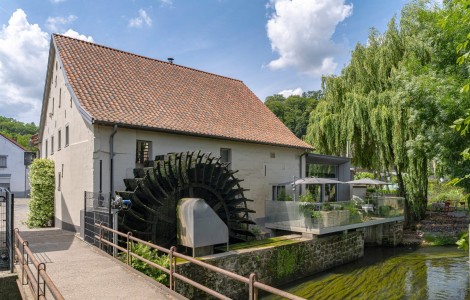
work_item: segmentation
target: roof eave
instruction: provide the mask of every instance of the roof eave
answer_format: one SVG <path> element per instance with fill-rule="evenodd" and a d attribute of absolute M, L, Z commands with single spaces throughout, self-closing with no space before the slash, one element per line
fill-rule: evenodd
<path fill-rule="evenodd" d="M 138 125 L 122 123 L 109 121 L 105 121 L 93 119 L 93 124 L 97 125 L 110 126 L 118 125 L 118 127 L 151 131 L 174 134 L 192 136 L 227 140 L 241 142 L 257 144 L 264 145 L 274 146 L 297 149 L 305 151 L 310 151 L 314 149 L 313 147 L 304 147 L 299 145 L 295 145 L 276 143 L 272 143 L 252 140 L 232 138 L 230 137 L 191 132 L 175 130 L 169 129 Z"/>

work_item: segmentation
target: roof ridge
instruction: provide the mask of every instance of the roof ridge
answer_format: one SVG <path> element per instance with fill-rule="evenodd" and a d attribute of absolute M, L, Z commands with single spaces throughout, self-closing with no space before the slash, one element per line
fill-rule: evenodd
<path fill-rule="evenodd" d="M 20 148 L 24 151 L 30 151 L 21 145 L 16 141 L 8 137 L 4 134 L 0 132 L 0 136 L 2 136 L 7 140 L 14 144 Z"/>
<path fill-rule="evenodd" d="M 150 57 L 133 53 L 128 51 L 126 51 L 111 47 L 79 39 L 59 34 L 55 33 L 51 35 L 74 40 L 79 42 L 88 44 L 99 47 L 129 55 L 162 63 L 186 69 L 191 70 L 202 73 L 219 77 L 239 82 L 243 83 L 243 81 L 238 79 L 209 72 L 181 65 L 176 64 Z"/>

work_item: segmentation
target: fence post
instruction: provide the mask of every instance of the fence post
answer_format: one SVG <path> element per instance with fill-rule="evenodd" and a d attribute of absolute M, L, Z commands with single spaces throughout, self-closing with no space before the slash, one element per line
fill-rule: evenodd
<path fill-rule="evenodd" d="M 26 263 L 25 260 L 25 247 L 29 246 L 28 245 L 28 241 L 24 241 L 22 244 L 22 261 L 21 259 L 22 265 L 22 284 L 24 285 L 28 284 L 28 278 L 26 275 L 26 284 L 24 279 L 25 271 L 25 265 L 28 264 L 29 258 L 29 257 L 26 252 Z"/>
<path fill-rule="evenodd" d="M 103 250 L 102 245 L 102 240 L 101 242 L 103 233 L 102 227 L 102 223 L 100 221 L 99 228 L 99 246 L 100 250 Z"/>
<path fill-rule="evenodd" d="M 254 285 L 257 279 L 257 275 L 254 272 L 250 274 L 249 279 L 249 299 L 252 300 L 257 300 L 258 298 L 258 293 L 257 289 Z"/>
<path fill-rule="evenodd" d="M 44 263 L 40 263 L 38 266 L 37 271 L 37 295 L 39 300 L 40 296 L 44 296 L 45 298 L 46 289 L 45 282 L 44 278 L 42 283 L 43 289 L 42 294 L 39 292 L 41 292 L 40 285 L 41 285 L 40 280 L 42 276 L 40 276 L 40 273 L 43 269 L 45 272 L 46 268 L 46 267 Z"/>
<path fill-rule="evenodd" d="M 13 273 L 14 271 L 14 258 L 15 254 L 14 249 L 14 240 L 15 242 L 14 235 L 14 194 L 10 194 L 10 197 L 6 197 L 10 199 L 9 203 L 7 199 L 7 203 L 9 204 L 9 208 L 7 210 L 9 209 L 9 227 L 11 227 L 6 229 L 9 231 L 9 247 L 8 252 L 9 250 L 9 256 L 10 272 Z"/>
<path fill-rule="evenodd" d="M 127 263 L 128 265 L 132 265 L 132 256 L 130 254 L 131 250 L 132 252 L 132 247 L 130 237 L 132 236 L 132 232 L 128 232 L 127 235 Z"/>
<path fill-rule="evenodd" d="M 175 289 L 175 281 L 173 275 L 173 274 L 175 271 L 176 264 L 176 260 L 173 254 L 175 252 L 176 248 L 175 246 L 172 246 L 170 249 L 169 257 L 170 261 L 170 289 L 174 291 Z M 175 261 L 175 263 L 172 262 Z"/>

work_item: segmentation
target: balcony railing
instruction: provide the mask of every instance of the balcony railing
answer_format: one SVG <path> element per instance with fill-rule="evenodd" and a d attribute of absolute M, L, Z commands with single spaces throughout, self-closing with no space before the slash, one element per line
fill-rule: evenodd
<path fill-rule="evenodd" d="M 404 212 L 404 198 L 400 197 L 389 197 L 379 196 L 365 201 L 361 200 L 355 200 L 340 202 L 317 203 L 307 202 L 279 201 L 266 201 L 266 228 L 287 230 L 295 232 L 302 232 L 318 234 L 344 230 L 350 228 L 355 228 L 402 220 Z"/>

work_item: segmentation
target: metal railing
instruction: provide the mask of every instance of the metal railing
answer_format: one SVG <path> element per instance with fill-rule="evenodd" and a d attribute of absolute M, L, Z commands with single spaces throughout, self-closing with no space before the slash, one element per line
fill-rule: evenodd
<path fill-rule="evenodd" d="M 257 281 L 256 273 L 251 273 L 248 278 L 226 270 L 217 267 L 198 260 L 192 257 L 176 252 L 176 247 L 172 246 L 170 250 L 137 238 L 132 236 L 131 232 L 126 234 L 112 229 L 97 223 L 96 225 L 99 229 L 99 234 L 94 237 L 98 239 L 100 249 L 103 244 L 113 247 L 125 253 L 128 266 L 132 264 L 132 258 L 136 258 L 157 269 L 169 275 L 170 289 L 175 291 L 176 279 L 180 280 L 209 294 L 219 299 L 231 299 L 220 293 L 190 279 L 180 274 L 176 273 L 176 258 L 180 258 L 190 262 L 201 267 L 226 276 L 240 282 L 248 285 L 248 300 L 254 300 L 258 299 L 258 290 L 262 290 L 285 298 L 299 300 L 303 298 L 275 288 Z M 132 252 L 132 242 L 137 242 L 169 255 L 170 263 L 170 269 L 167 269 Z M 120 246 L 104 238 L 105 231 L 114 233 L 126 239 L 126 248 Z"/>
<path fill-rule="evenodd" d="M 29 285 L 31 291 L 36 299 L 46 299 L 46 290 L 48 290 L 54 299 L 61 300 L 64 298 L 54 283 L 46 272 L 46 264 L 38 261 L 29 247 L 28 242 L 21 237 L 18 229 L 15 229 L 15 250 L 16 256 L 21 268 L 21 281 L 22 285 Z M 31 270 L 31 264 L 35 268 Z"/>
<path fill-rule="evenodd" d="M 378 220 L 395 219 L 404 215 L 404 198 L 398 197 L 376 197 L 368 200 L 356 200 L 348 201 L 319 203 L 313 202 L 276 201 L 268 200 L 265 202 L 267 227 L 282 229 L 301 232 L 312 232 L 328 228 L 352 225 L 353 224 L 366 224 Z"/>

